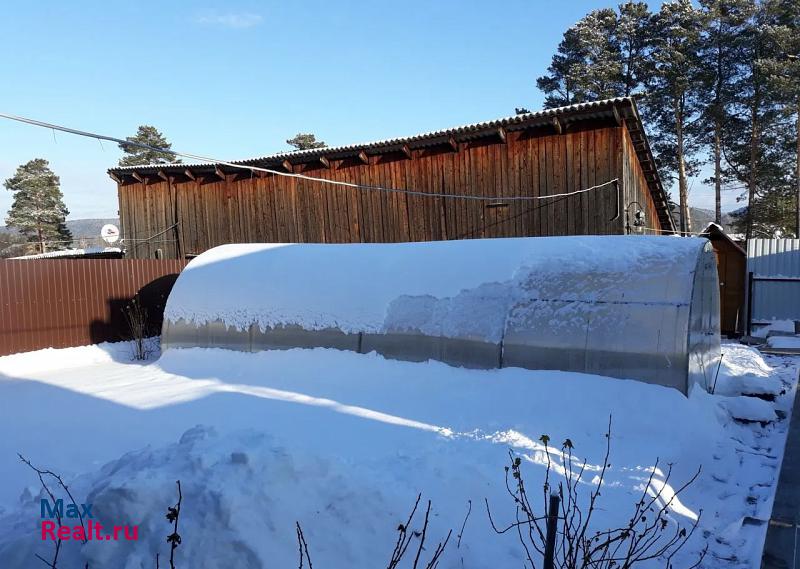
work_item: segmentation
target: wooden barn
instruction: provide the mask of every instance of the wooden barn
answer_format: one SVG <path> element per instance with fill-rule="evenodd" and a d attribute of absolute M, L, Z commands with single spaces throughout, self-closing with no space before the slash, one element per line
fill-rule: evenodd
<path fill-rule="evenodd" d="M 122 239 L 128 258 L 188 258 L 217 245 L 236 242 L 394 242 L 496 237 L 673 232 L 675 227 L 634 100 L 619 98 L 529 113 L 429 133 L 371 143 L 283 153 L 231 163 L 275 171 L 358 184 L 358 188 L 211 163 L 120 167 L 108 171 L 118 185 Z"/>

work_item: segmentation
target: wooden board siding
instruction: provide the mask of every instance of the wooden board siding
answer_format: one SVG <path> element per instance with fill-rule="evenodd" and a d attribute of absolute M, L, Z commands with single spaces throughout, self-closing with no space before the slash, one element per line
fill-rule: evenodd
<path fill-rule="evenodd" d="M 720 297 L 720 326 L 722 334 L 731 335 L 743 333 L 745 328 L 745 304 L 747 272 L 747 255 L 745 251 L 731 240 L 719 227 L 711 224 L 706 229 L 702 235 L 711 241 L 717 260 Z"/>
<path fill-rule="evenodd" d="M 643 170 L 635 152 L 632 140 L 626 128 L 620 129 L 622 144 L 621 156 L 623 163 L 621 174 L 624 190 L 624 201 L 623 208 L 629 206 L 630 224 L 633 225 L 633 216 L 638 207 L 632 202 L 638 202 L 645 214 L 645 227 L 637 231 L 631 227 L 632 232 L 637 232 L 647 234 L 659 234 L 661 229 L 658 214 L 655 203 L 652 198 Z"/>
<path fill-rule="evenodd" d="M 720 292 L 720 320 L 722 334 L 732 335 L 743 332 L 746 270 L 746 257 L 740 249 L 722 239 L 717 239 L 711 241 L 717 257 Z"/>
<path fill-rule="evenodd" d="M 492 197 L 493 208 L 485 202 L 363 190 L 271 175 L 260 176 L 246 171 L 225 173 L 225 180 L 216 174 L 197 174 L 195 181 L 184 175 L 148 176 L 147 183 L 126 183 L 118 185 L 122 231 L 130 258 L 182 258 L 224 243 L 241 242 L 390 242 L 499 237 L 587 234 L 621 234 L 625 229 L 621 203 L 613 185 L 587 193 L 536 201 L 503 201 L 506 196 L 521 195 L 537 197 L 572 192 L 620 177 L 626 204 L 636 198 L 648 211 L 648 223 L 657 223 L 656 211 L 625 127 L 590 125 L 559 133 L 521 130 L 506 133 L 506 142 L 489 138 L 458 143 L 458 152 L 446 144 L 411 150 L 411 159 L 401 152 L 369 156 L 369 165 L 353 158 L 330 160 L 330 168 L 315 162 L 292 166 L 295 172 L 335 180 L 439 194 L 461 194 Z"/>

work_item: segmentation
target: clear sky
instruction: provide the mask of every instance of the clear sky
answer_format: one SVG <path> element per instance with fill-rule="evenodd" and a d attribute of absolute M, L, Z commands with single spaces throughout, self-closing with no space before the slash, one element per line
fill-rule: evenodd
<path fill-rule="evenodd" d="M 588 11 L 614 2 L 591 0 L 552 2 L 541 0 L 498 2 L 409 0 L 403 3 L 338 1 L 228 2 L 48 0 L 7 4 L 0 25 L 0 78 L 0 111 L 120 137 L 132 135 L 139 124 L 152 124 L 164 132 L 176 150 L 228 159 L 252 157 L 288 149 L 284 141 L 298 132 L 313 132 L 331 146 L 406 135 L 510 115 L 516 106 L 539 109 L 543 99 L 534 82 L 545 70 L 564 30 Z M 115 145 L 0 120 L 0 181 L 10 177 L 18 165 L 38 156 L 47 159 L 60 178 L 71 219 L 117 215 L 116 187 L 105 172 L 121 155 Z M 698 207 L 713 208 L 713 192 L 695 180 L 690 201 Z M 0 224 L 11 203 L 11 193 L 0 187 Z M 731 194 L 724 209 L 736 207 Z"/>

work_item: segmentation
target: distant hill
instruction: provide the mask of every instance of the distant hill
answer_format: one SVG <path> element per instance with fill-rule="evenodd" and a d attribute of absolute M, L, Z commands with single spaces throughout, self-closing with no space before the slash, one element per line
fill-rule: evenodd
<path fill-rule="evenodd" d="M 709 223 L 714 222 L 715 217 L 715 213 L 713 210 L 690 207 L 690 215 L 692 223 L 692 227 L 693 231 L 702 231 Z M 730 228 L 731 218 L 729 214 L 723 212 L 722 217 L 722 226 L 726 232 L 731 232 Z"/>
<path fill-rule="evenodd" d="M 102 227 L 107 224 L 113 224 L 119 226 L 119 218 L 94 218 L 88 219 L 67 220 L 67 226 L 73 236 L 76 247 L 97 246 L 102 246 L 106 244 L 99 238 Z"/>

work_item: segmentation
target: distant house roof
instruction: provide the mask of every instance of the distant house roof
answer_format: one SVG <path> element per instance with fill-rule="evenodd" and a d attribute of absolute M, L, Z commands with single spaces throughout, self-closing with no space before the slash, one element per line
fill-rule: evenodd
<path fill-rule="evenodd" d="M 662 185 L 650 147 L 634 99 L 630 97 L 621 97 L 549 109 L 409 136 L 364 143 L 276 153 L 254 158 L 228 161 L 234 165 L 279 168 L 286 162 L 294 165 L 318 161 L 322 158 L 339 159 L 358 157 L 362 152 L 368 155 L 375 155 L 423 148 L 442 144 L 453 138 L 456 142 L 466 142 L 486 137 L 497 137 L 499 132 L 521 130 L 539 127 L 555 127 L 560 130 L 571 124 L 598 119 L 614 119 L 620 125 L 624 119 L 630 135 L 639 161 L 658 211 L 662 226 L 676 228 L 670 212 L 668 196 Z M 214 171 L 225 171 L 227 166 L 210 162 L 183 164 L 158 164 L 109 168 L 108 174 L 120 184 L 125 177 L 135 177 L 140 174 L 157 174 Z"/>
<path fill-rule="evenodd" d="M 83 249 L 70 249 L 54 251 L 38 254 L 27 255 L 11 258 L 14 260 L 58 259 L 83 258 L 122 258 L 122 253 L 121 249 L 114 247 L 91 247 Z"/>

